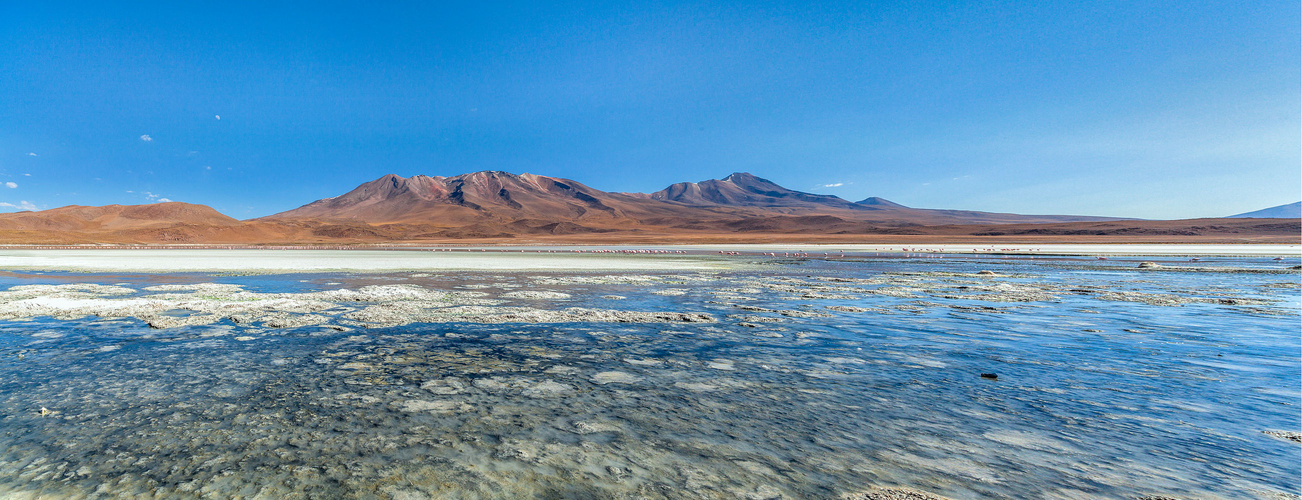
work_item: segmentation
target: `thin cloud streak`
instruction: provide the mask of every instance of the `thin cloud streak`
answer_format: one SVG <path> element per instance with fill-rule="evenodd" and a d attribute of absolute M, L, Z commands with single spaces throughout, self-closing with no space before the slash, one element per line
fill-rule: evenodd
<path fill-rule="evenodd" d="M 12 208 L 16 208 L 21 210 L 36 211 L 39 207 L 28 201 L 24 200 L 16 204 L 9 203 L 5 202 L 0 202 L 0 207 Z"/>

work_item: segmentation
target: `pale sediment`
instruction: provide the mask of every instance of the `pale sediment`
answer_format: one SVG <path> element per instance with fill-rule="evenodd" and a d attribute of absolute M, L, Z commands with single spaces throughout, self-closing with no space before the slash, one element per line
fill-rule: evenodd
<path fill-rule="evenodd" d="M 944 497 L 918 490 L 907 488 L 874 488 L 867 491 L 844 496 L 841 500 L 949 500 Z"/>
<path fill-rule="evenodd" d="M 88 317 L 111 318 L 135 318 L 157 328 L 209 325 L 225 320 L 240 325 L 256 325 L 266 328 L 292 328 L 315 325 L 357 327 L 396 326 L 419 322 L 528 323 L 591 322 L 642 323 L 675 322 L 712 322 L 715 318 L 701 313 L 631 311 L 574 307 L 554 310 L 525 307 L 498 306 L 503 301 L 490 298 L 484 292 L 431 290 L 415 285 L 381 285 L 303 293 L 262 293 L 248 291 L 237 285 L 205 283 L 190 285 L 159 285 L 136 290 L 127 287 L 85 284 L 59 285 L 21 285 L 0 292 L 0 321 L 48 317 L 61 320 L 72 320 Z M 545 291 L 503 293 L 506 298 L 548 299 L 568 298 L 569 294 Z"/>
<path fill-rule="evenodd" d="M 532 289 L 528 287 L 576 287 L 595 286 L 635 287 L 652 296 L 675 297 L 701 291 L 714 296 L 706 303 L 729 306 L 752 314 L 728 316 L 744 326 L 780 322 L 787 318 L 812 319 L 831 316 L 825 312 L 920 313 L 940 307 L 973 312 L 1007 312 L 998 307 L 972 303 L 1059 303 L 1072 298 L 1141 303 L 1155 306 L 1176 307 L 1191 304 L 1233 305 L 1248 313 L 1266 315 L 1291 314 L 1269 307 L 1275 302 L 1237 290 L 1157 290 L 1140 280 L 1082 283 L 1044 280 L 1030 274 L 931 272 L 889 272 L 865 278 L 772 276 L 760 277 L 738 273 L 644 274 L 507 277 L 493 284 L 468 283 L 455 286 L 460 290 L 435 290 L 415 284 L 376 285 L 297 293 L 264 293 L 250 291 L 239 285 L 215 283 L 154 285 L 137 290 L 126 286 L 97 284 L 19 285 L 0 292 L 0 319 L 27 319 L 45 316 L 65 320 L 89 317 L 139 319 L 156 328 L 208 325 L 226 320 L 239 325 L 269 328 L 293 328 L 318 325 L 337 328 L 378 327 L 441 322 L 503 323 L 618 322 L 626 323 L 711 322 L 715 317 L 705 313 L 673 311 L 636 311 L 582 307 L 558 308 L 547 304 L 584 300 L 571 290 Z M 851 304 L 803 305 L 799 308 L 776 308 L 745 304 L 766 298 L 788 301 L 843 301 Z M 1268 283 L 1257 288 L 1267 291 L 1296 285 Z M 622 300 L 626 295 L 604 294 L 605 300 Z M 511 290 L 495 296 L 484 290 Z"/>

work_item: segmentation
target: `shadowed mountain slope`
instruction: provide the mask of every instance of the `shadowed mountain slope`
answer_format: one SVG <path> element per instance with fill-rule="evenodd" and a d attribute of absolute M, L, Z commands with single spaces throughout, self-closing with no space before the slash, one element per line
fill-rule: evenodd
<path fill-rule="evenodd" d="M 1298 218 L 1302 217 L 1302 201 L 1289 204 L 1281 205 L 1260 210 L 1229 216 L 1226 218 Z"/>

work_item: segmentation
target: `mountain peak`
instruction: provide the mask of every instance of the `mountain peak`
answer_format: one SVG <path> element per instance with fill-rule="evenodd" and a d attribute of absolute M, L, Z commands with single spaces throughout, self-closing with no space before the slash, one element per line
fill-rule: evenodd
<path fill-rule="evenodd" d="M 755 180 L 767 181 L 747 172 L 735 172 L 730 174 L 722 180 L 732 182 L 747 182 Z"/>
<path fill-rule="evenodd" d="M 879 197 L 870 197 L 863 200 L 856 202 L 856 204 L 882 208 L 909 208 L 905 206 Z"/>

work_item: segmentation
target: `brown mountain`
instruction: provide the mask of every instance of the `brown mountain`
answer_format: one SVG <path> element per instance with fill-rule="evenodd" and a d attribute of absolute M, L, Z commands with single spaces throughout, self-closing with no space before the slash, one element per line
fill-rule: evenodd
<path fill-rule="evenodd" d="M 292 210 L 268 216 L 264 220 L 306 219 L 360 221 L 372 223 L 429 223 L 447 225 L 528 219 L 555 221 L 590 220 L 607 221 L 626 217 L 626 212 L 641 213 L 639 206 L 647 205 L 646 201 L 635 197 L 593 189 L 576 181 L 531 174 L 518 175 L 499 171 L 484 171 L 448 177 L 419 175 L 407 178 L 391 174 L 363 184 L 343 195 L 316 201 Z"/>
<path fill-rule="evenodd" d="M 723 179 L 677 183 L 654 193 L 615 193 L 598 190 L 573 180 L 530 174 L 484 171 L 450 177 L 417 176 L 406 178 L 391 174 L 363 184 L 341 196 L 319 200 L 299 208 L 259 219 L 266 221 L 307 220 L 380 224 L 426 224 L 432 229 L 471 226 L 479 233 L 499 231 L 498 225 L 527 223 L 534 227 L 559 222 L 573 222 L 589 228 L 625 229 L 645 225 L 678 229 L 732 231 L 738 226 L 756 227 L 800 225 L 802 230 L 816 232 L 825 229 L 843 230 L 847 223 L 895 226 L 1061 222 L 1113 219 L 1100 217 L 1019 215 L 968 211 L 915 209 L 874 197 L 855 203 L 833 196 L 794 191 L 748 173 L 734 173 Z M 795 224 L 788 218 L 818 216 Z"/>

